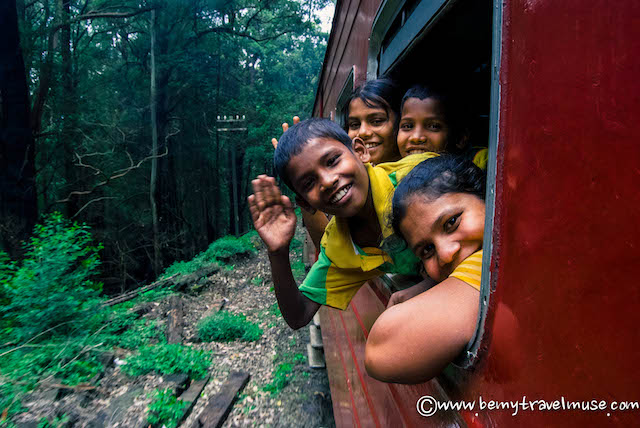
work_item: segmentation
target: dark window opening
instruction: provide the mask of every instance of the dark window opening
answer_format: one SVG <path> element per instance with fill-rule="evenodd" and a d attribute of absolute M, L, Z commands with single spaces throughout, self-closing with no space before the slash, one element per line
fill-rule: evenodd
<path fill-rule="evenodd" d="M 489 147 L 489 162 L 487 170 L 487 187 L 482 288 L 480 294 L 480 310 L 475 336 L 455 363 L 462 367 L 469 367 L 476 361 L 488 308 L 489 298 L 489 265 L 492 241 L 494 193 L 495 183 L 495 160 L 498 119 L 498 95 L 497 66 L 499 58 L 501 15 L 493 16 L 494 4 L 492 0 L 469 1 L 441 0 L 418 0 L 387 6 L 397 10 L 389 10 L 383 5 L 372 30 L 368 74 L 369 79 L 385 74 L 391 77 L 400 84 L 402 93 L 415 84 L 424 84 L 447 94 L 462 107 L 467 127 L 470 133 L 470 142 L 473 147 Z M 384 283 L 393 290 L 395 278 L 386 277 Z"/>
<path fill-rule="evenodd" d="M 386 73 L 396 80 L 404 84 L 403 91 L 414 84 L 421 83 L 436 87 L 450 94 L 465 107 L 471 135 L 471 143 L 475 146 L 487 147 L 489 132 L 489 118 L 491 87 L 492 23 L 492 2 L 486 0 L 478 2 L 457 2 L 430 28 L 426 29 L 421 37 Z"/>

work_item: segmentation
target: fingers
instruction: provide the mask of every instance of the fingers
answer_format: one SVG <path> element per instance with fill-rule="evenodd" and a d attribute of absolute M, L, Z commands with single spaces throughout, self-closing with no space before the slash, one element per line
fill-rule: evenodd
<path fill-rule="evenodd" d="M 247 199 L 249 208 L 254 225 L 255 227 L 259 219 L 260 212 L 257 205 L 255 195 L 250 195 Z"/>
<path fill-rule="evenodd" d="M 286 209 L 293 209 L 293 205 L 291 201 L 287 196 L 283 195 L 281 197 L 281 202 L 285 210 Z"/>
<path fill-rule="evenodd" d="M 289 128 L 289 124 L 285 122 L 286 123 L 282 123 L 282 127 L 283 133 L 287 131 Z M 276 149 L 278 144 L 278 140 L 276 138 L 272 138 L 271 143 L 273 145 L 274 149 Z M 299 124 L 300 120 L 299 116 L 293 116 L 293 125 Z"/>
<path fill-rule="evenodd" d="M 281 194 L 280 190 L 277 185 L 275 179 L 267 176 L 263 180 L 263 191 L 265 196 L 265 200 L 268 206 L 281 203 Z"/>
<path fill-rule="evenodd" d="M 254 193 L 252 201 L 258 211 L 262 211 L 267 207 L 278 204 L 282 204 L 281 194 L 274 178 L 264 175 L 259 175 L 256 179 L 252 180 L 252 185 Z"/>

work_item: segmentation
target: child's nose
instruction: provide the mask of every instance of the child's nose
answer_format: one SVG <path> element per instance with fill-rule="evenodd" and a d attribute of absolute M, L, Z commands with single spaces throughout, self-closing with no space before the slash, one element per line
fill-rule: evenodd
<path fill-rule="evenodd" d="M 444 241 L 438 246 L 437 250 L 440 267 L 442 267 L 451 263 L 455 260 L 456 255 L 460 249 L 460 244 L 456 241 Z"/>
<path fill-rule="evenodd" d="M 364 138 L 371 136 L 372 134 L 370 127 L 365 123 L 362 123 L 358 131 L 357 137 L 358 136 Z"/>
<path fill-rule="evenodd" d="M 410 137 L 411 142 L 415 142 L 424 143 L 426 140 L 426 136 L 425 134 L 420 127 L 416 127 Z"/>
<path fill-rule="evenodd" d="M 334 187 L 338 180 L 338 178 L 336 174 L 327 173 L 320 175 L 320 183 L 323 189 L 330 189 Z"/>

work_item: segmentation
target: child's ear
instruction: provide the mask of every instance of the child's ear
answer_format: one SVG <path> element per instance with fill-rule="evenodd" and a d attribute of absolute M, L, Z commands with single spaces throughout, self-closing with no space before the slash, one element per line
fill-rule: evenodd
<path fill-rule="evenodd" d="M 456 147 L 457 151 L 461 153 L 465 151 L 469 146 L 470 142 L 469 132 L 465 131 L 461 136 L 457 143 L 456 142 Z"/>
<path fill-rule="evenodd" d="M 371 157 L 369 152 L 362 139 L 357 137 L 352 140 L 352 148 L 357 157 L 364 163 L 370 162 Z"/>

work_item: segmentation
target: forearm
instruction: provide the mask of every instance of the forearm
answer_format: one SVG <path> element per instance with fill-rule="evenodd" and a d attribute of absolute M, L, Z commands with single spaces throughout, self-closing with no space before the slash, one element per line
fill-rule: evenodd
<path fill-rule="evenodd" d="M 292 273 L 290 263 L 288 249 L 275 252 L 270 252 L 269 257 L 271 265 L 274 288 L 279 307 L 284 318 L 288 325 L 294 329 L 298 329 L 307 325 L 311 320 L 321 305 L 316 303 L 305 296 L 300 292 Z"/>
<path fill-rule="evenodd" d="M 477 321 L 479 292 L 467 284 L 455 278 L 449 279 L 405 302 L 394 306 L 382 313 L 370 331 L 366 346 L 365 365 L 368 372 L 372 377 L 385 382 L 412 383 L 424 382 L 435 376 L 461 352 L 473 335 Z"/>

